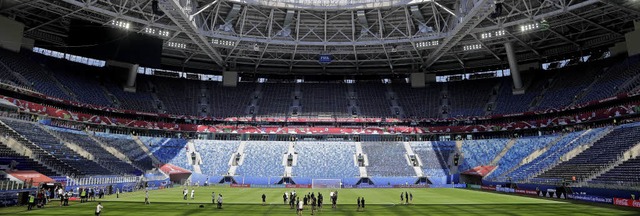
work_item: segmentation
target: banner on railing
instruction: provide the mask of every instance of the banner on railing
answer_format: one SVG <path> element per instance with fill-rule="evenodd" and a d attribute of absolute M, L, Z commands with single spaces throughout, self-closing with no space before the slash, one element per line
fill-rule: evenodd
<path fill-rule="evenodd" d="M 604 203 L 612 204 L 613 203 L 613 199 L 611 198 L 596 196 L 592 195 L 576 194 L 569 194 L 568 193 L 567 198 L 577 200 L 579 200 L 591 202 Z"/>
<path fill-rule="evenodd" d="M 619 206 L 624 206 L 629 207 L 640 208 L 640 200 L 636 200 L 619 198 L 614 198 L 613 200 L 613 204 Z"/>
<path fill-rule="evenodd" d="M 235 188 L 249 188 L 252 186 L 249 184 L 231 184 L 230 187 Z"/>

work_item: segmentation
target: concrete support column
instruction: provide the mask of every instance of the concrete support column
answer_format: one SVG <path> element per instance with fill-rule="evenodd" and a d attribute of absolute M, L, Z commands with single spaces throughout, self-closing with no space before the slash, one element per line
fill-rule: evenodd
<path fill-rule="evenodd" d="M 127 82 L 127 87 L 134 87 L 135 85 L 136 78 L 138 71 L 139 66 L 138 64 L 134 64 L 130 66 L 129 71 Z"/>
<path fill-rule="evenodd" d="M 518 69 L 518 65 L 513 46 L 511 42 L 507 42 L 504 44 L 507 55 L 508 61 L 509 63 L 511 76 L 513 80 L 513 85 L 515 89 L 520 89 L 523 87 L 521 77 Z"/>

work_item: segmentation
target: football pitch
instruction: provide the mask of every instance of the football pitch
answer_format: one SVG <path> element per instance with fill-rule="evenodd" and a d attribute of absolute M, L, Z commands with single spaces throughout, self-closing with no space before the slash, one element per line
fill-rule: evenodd
<path fill-rule="evenodd" d="M 331 189 L 295 189 L 300 196 L 309 192 L 322 193 L 325 198 L 325 205 L 316 215 L 441 215 L 550 215 L 554 216 L 575 215 L 640 215 L 640 211 L 629 208 L 620 208 L 608 205 L 575 202 L 510 195 L 463 189 L 338 189 L 338 205 L 336 209 L 332 209 L 329 200 L 329 193 Z M 55 200 L 42 209 L 26 211 L 26 207 L 18 207 L 0 208 L 0 215 L 58 215 L 62 216 L 77 215 L 93 215 L 98 201 L 104 206 L 102 215 L 124 216 L 129 215 L 161 216 L 212 215 L 296 215 L 295 211 L 283 203 L 283 193 L 294 189 L 207 187 L 197 187 L 195 193 L 195 199 L 182 200 L 182 188 L 175 188 L 149 191 L 151 205 L 144 205 L 144 192 L 137 192 L 122 194 L 117 198 L 113 195 L 97 201 L 87 203 L 71 202 L 69 207 L 58 207 L 59 202 Z M 211 192 L 222 193 L 224 200 L 223 209 L 217 209 L 211 201 Z M 400 194 L 406 191 L 413 194 L 413 202 L 408 205 L 400 203 Z M 358 212 L 356 202 L 357 197 L 366 197 L 366 210 Z M 262 205 L 261 198 L 262 193 L 267 196 L 266 205 Z M 311 215 L 310 207 L 306 207 L 302 215 Z"/>

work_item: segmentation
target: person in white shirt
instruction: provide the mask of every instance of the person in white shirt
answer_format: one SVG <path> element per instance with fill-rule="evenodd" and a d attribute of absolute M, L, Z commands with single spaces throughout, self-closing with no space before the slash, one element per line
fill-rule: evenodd
<path fill-rule="evenodd" d="M 188 190 L 189 189 L 185 188 L 183 190 L 183 199 L 186 200 L 187 200 Z"/>
<path fill-rule="evenodd" d="M 191 200 L 193 200 L 194 199 L 194 195 L 195 191 L 196 190 L 192 189 L 191 194 Z"/>
<path fill-rule="evenodd" d="M 97 203 L 99 204 L 97 205 L 95 214 L 96 216 L 100 216 L 101 212 L 102 212 L 103 206 L 102 207 L 101 203 Z"/>
<path fill-rule="evenodd" d="M 301 216 L 302 216 L 302 213 L 304 204 L 302 200 L 301 199 L 298 203 L 298 215 Z"/>
<path fill-rule="evenodd" d="M 219 194 L 218 198 L 217 202 L 218 200 L 217 207 L 218 209 L 222 209 L 223 199 L 222 195 L 220 194 Z"/>
<path fill-rule="evenodd" d="M 149 194 L 148 190 L 145 190 L 145 204 L 150 204 L 149 199 Z"/>

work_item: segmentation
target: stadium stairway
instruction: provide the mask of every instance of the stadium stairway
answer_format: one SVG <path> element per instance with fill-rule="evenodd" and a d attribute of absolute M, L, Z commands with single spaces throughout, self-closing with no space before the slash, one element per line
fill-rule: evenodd
<path fill-rule="evenodd" d="M 73 143 L 63 138 L 57 134 L 51 131 L 46 127 L 39 124 L 37 124 L 37 127 L 39 127 L 60 141 L 66 146 L 81 156 L 85 158 L 90 160 L 97 161 L 97 158 L 93 156 L 94 155 L 84 149 L 82 147 L 75 143 Z M 97 164 L 100 164 L 99 160 Z"/>
<path fill-rule="evenodd" d="M 141 169 L 133 164 L 131 162 L 127 157 L 127 156 L 123 154 L 123 153 L 112 147 L 107 145 L 100 140 L 96 138 L 93 134 L 94 133 L 86 132 L 85 132 L 88 136 L 90 138 L 95 142 L 99 144 L 102 148 L 116 157 L 121 160 L 128 163 L 141 170 L 145 170 L 143 169 Z"/>
<path fill-rule="evenodd" d="M 191 164 L 195 173 L 202 174 L 201 168 L 200 165 L 202 163 L 202 159 L 200 155 L 201 154 L 197 152 L 193 142 L 192 141 L 188 141 L 187 144 L 188 150 L 187 155 L 186 153 L 188 163 Z M 192 160 L 191 153 L 195 153 L 196 156 L 195 161 Z"/>
<path fill-rule="evenodd" d="M 162 164 L 162 163 L 148 148 L 140 139 L 139 137 L 135 135 L 131 135 L 132 138 L 137 145 L 144 151 L 147 156 L 149 156 L 154 164 Z"/>
<path fill-rule="evenodd" d="M 362 148 L 361 142 L 357 142 L 355 143 L 356 149 L 356 154 L 354 154 L 354 162 L 357 167 L 358 165 L 357 156 L 360 155 L 362 155 L 364 160 L 364 165 L 366 166 L 360 167 L 359 166 L 360 177 L 368 177 L 366 167 L 367 166 L 369 165 L 367 155 L 363 153 Z"/>
<path fill-rule="evenodd" d="M 497 165 L 500 160 L 513 146 L 516 143 L 517 139 L 518 138 L 513 138 L 509 140 L 509 141 L 499 154 L 490 162 L 490 165 L 495 166 Z"/>
<path fill-rule="evenodd" d="M 558 163 L 569 160 L 578 155 L 592 146 L 599 140 L 606 136 L 614 130 L 614 127 L 608 127 L 600 136 L 583 145 L 577 147 L 567 153 L 561 157 L 560 161 L 558 161 Z M 554 164 L 552 167 L 558 164 Z"/>
<path fill-rule="evenodd" d="M 246 145 L 246 141 L 242 141 L 238 147 L 237 151 L 233 154 L 240 154 L 240 158 L 237 164 L 234 167 L 233 161 L 233 157 L 230 158 L 229 165 L 230 167 L 228 171 L 228 175 L 233 176 L 236 174 L 236 169 L 237 171 L 238 166 L 242 164 L 244 160 L 244 150 Z"/>
<path fill-rule="evenodd" d="M 418 166 L 413 166 L 415 172 L 417 177 L 421 177 L 424 176 L 424 172 L 422 168 L 422 163 L 418 155 L 415 154 L 410 145 L 409 142 L 404 142 L 404 147 L 407 154 L 406 158 L 408 163 L 411 164 L 410 156 L 412 156 L 413 155 L 416 159 L 418 163 Z"/>
<path fill-rule="evenodd" d="M 283 176 L 287 177 L 291 177 L 293 173 L 293 167 L 297 165 L 297 156 L 298 156 L 295 150 L 295 143 L 290 141 L 287 152 L 283 155 L 283 162 L 282 164 L 285 168 L 284 174 Z M 292 166 L 287 166 L 288 155 L 291 154 L 293 157 L 292 162 Z"/>
<path fill-rule="evenodd" d="M 70 175 L 79 171 L 74 168 L 69 166 L 66 166 L 65 163 L 58 158 L 54 157 L 47 152 L 39 146 L 34 143 L 22 135 L 6 124 L 6 123 L 0 120 L 0 132 L 6 135 L 10 135 L 3 138 L 4 143 L 9 147 L 15 151 L 20 152 L 24 152 L 24 155 L 43 165 L 59 174 L 61 176 Z"/>
<path fill-rule="evenodd" d="M 587 183 L 593 180 L 623 163 L 640 155 L 640 142 L 637 142 L 634 147 L 626 151 L 621 155 L 617 161 L 611 164 L 593 175 L 586 178 L 582 181 L 575 186 L 580 187 L 585 186 Z"/>

